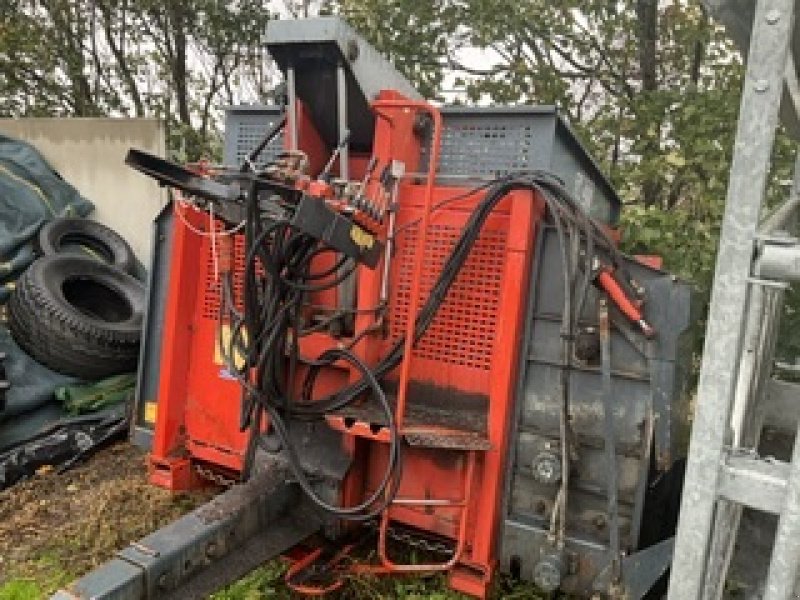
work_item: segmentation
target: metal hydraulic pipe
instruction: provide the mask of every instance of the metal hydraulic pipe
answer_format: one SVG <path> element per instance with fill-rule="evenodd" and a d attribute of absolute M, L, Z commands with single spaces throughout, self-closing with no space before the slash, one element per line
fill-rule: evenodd
<path fill-rule="evenodd" d="M 288 130 L 289 138 L 289 150 L 294 151 L 298 149 L 297 111 L 297 99 L 295 75 L 295 71 L 294 66 L 290 64 L 287 68 L 286 73 L 287 93 L 289 124 Z"/>
<path fill-rule="evenodd" d="M 397 217 L 399 185 L 405 165 L 395 160 L 392 165 L 393 175 L 395 176 L 387 210 L 388 214 L 388 220 L 386 246 L 384 252 L 384 267 L 380 292 L 380 303 L 384 305 L 388 302 L 390 268 L 395 245 L 396 221 Z"/>
<path fill-rule="evenodd" d="M 336 71 L 337 88 L 338 132 L 338 142 L 339 178 L 345 181 L 349 179 L 349 133 L 347 117 L 347 94 L 345 69 L 342 63 L 338 63 Z M 352 320 L 352 311 L 355 307 L 357 291 L 357 275 L 356 270 L 352 270 L 348 260 L 342 267 L 340 274 L 348 270 L 353 271 L 337 286 L 338 307 L 343 313 L 351 315 L 346 318 L 348 329 Z"/>
<path fill-rule="evenodd" d="M 343 63 L 338 63 L 336 72 L 337 80 L 337 98 L 338 120 L 338 139 L 341 146 L 339 156 L 339 177 L 344 180 L 349 180 L 349 142 L 346 141 L 348 137 L 347 102 L 346 73 Z"/>

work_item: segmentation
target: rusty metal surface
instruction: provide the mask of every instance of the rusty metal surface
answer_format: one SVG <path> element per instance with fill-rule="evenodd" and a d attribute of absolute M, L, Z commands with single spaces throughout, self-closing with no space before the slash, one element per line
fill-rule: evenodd
<path fill-rule="evenodd" d="M 438 431 L 430 431 L 418 432 L 408 431 L 404 432 L 404 437 L 410 446 L 467 450 L 479 450 L 483 451 L 491 449 L 491 445 L 485 437 L 477 433 L 442 429 Z"/>
<path fill-rule="evenodd" d="M 469 394 L 450 388 L 443 388 L 426 383 L 412 382 L 409 386 L 405 423 L 408 429 L 419 427 L 434 427 L 467 437 L 485 436 L 487 432 L 488 401 L 486 397 L 478 394 Z M 353 404 L 335 414 L 339 416 L 377 425 L 386 426 L 385 415 L 377 402 L 368 399 L 359 404 Z M 386 387 L 387 398 L 394 409 L 396 402 L 396 395 L 390 385 Z"/>
<path fill-rule="evenodd" d="M 682 350 L 691 316 L 689 286 L 660 271 L 627 260 L 625 265 L 631 276 L 646 289 L 645 318 L 656 327 L 657 337 L 649 342 L 623 328 L 616 307 L 609 306 L 610 334 L 605 386 L 599 352 L 570 357 L 568 367 L 570 400 L 569 407 L 574 454 L 570 471 L 566 526 L 566 572 L 560 589 L 578 595 L 591 594 L 595 577 L 606 567 L 611 545 L 627 555 L 637 551 L 642 521 L 648 518 L 643 504 L 650 474 L 651 447 L 655 452 L 657 468 L 668 468 L 680 451 L 679 440 L 688 415 L 682 403 L 683 359 L 689 355 Z M 536 459 L 546 451 L 560 456 L 559 440 L 561 347 L 560 314 L 563 304 L 561 260 L 556 232 L 548 227 L 544 233 L 529 300 L 529 311 L 518 401 L 518 414 L 510 453 L 504 528 L 500 560 L 503 571 L 519 570 L 522 578 L 527 580 L 550 544 L 548 536 L 559 485 L 536 477 Z M 598 329 L 598 293 L 590 288 L 581 317 L 581 327 Z M 617 516 L 610 514 L 608 482 L 616 479 Z M 608 430 L 613 432 L 613 462 L 605 453 Z M 612 533 L 614 519 L 618 528 L 618 543 Z M 609 477 L 609 462 L 613 463 L 614 477 Z M 610 393 L 609 412 L 603 408 Z"/>

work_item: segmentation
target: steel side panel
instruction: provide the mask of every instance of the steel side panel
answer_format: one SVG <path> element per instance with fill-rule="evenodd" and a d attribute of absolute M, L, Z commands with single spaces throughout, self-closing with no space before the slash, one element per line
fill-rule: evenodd
<path fill-rule="evenodd" d="M 173 230 L 173 239 L 170 257 L 170 270 L 164 314 L 164 324 L 161 341 L 161 364 L 159 376 L 157 419 L 154 433 L 152 455 L 155 459 L 168 461 L 176 457 L 176 452 L 180 452 L 181 439 L 180 432 L 184 425 L 186 383 L 189 366 L 187 348 L 192 348 L 192 333 L 186 316 L 194 311 L 196 303 L 194 286 L 196 265 L 199 261 L 197 238 L 191 239 L 192 233 L 184 226 L 176 221 Z M 189 219 L 196 219 L 195 215 L 187 215 Z M 195 222 L 193 226 L 199 226 L 200 222 Z"/>
<path fill-rule="evenodd" d="M 654 341 L 646 343 L 641 335 L 630 340 L 619 328 L 626 321 L 612 311 L 612 382 L 621 537 L 627 553 L 636 550 L 650 461 L 651 427 L 658 427 L 651 416 L 657 413 L 661 429 L 655 430 L 660 468 L 666 469 L 681 454 L 674 441 L 687 414 L 679 412 L 683 394 L 680 363 L 682 342 L 690 322 L 691 295 L 689 286 L 658 270 L 631 261 L 625 263 L 632 275 L 646 290 L 645 316 L 658 333 Z M 541 550 L 547 547 L 548 523 L 558 486 L 536 482 L 531 468 L 538 453 L 550 451 L 559 438 L 560 319 L 563 303 L 561 258 L 556 233 L 549 225 L 543 233 L 528 305 L 528 328 L 523 346 L 522 369 L 517 399 L 518 413 L 509 460 L 509 477 L 500 568 L 508 571 L 512 557 L 521 561 L 523 578 L 530 577 Z M 603 415 L 599 363 L 573 358 L 569 376 L 571 396 L 571 423 L 577 438 L 579 461 L 571 477 L 567 522 L 570 549 L 577 553 L 577 572 L 564 579 L 562 590 L 583 595 L 592 591 L 594 577 L 602 570 L 608 539 L 605 471 L 608 467 L 603 448 Z M 581 319 L 583 326 L 596 324 L 596 292 L 590 287 Z"/>
<path fill-rule="evenodd" d="M 144 324 L 137 377 L 132 439 L 134 444 L 146 450 L 150 450 L 155 425 L 147 403 L 153 403 L 149 406 L 157 405 L 158 391 L 161 363 L 161 336 L 164 325 L 164 313 L 169 276 L 169 262 L 171 255 L 173 232 L 171 204 L 166 206 L 157 217 L 153 224 L 154 230 L 152 256 L 148 277 L 146 310 L 143 319 Z"/>

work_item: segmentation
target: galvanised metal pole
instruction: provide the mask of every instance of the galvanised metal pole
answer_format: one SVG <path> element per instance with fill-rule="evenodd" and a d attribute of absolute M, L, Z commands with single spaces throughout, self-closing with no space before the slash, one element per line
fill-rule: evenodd
<path fill-rule="evenodd" d="M 794 22 L 794 0 L 759 0 L 756 6 L 736 139 L 714 281 L 681 509 L 669 589 L 669 600 L 694 600 L 701 597 L 718 488 L 721 457 L 737 378 L 754 241 L 766 184 L 768 167 L 778 121 L 784 74 Z"/>

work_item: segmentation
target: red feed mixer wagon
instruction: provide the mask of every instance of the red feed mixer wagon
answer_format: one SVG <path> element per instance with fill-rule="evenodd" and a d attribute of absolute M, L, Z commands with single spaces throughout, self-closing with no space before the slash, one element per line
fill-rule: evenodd
<path fill-rule="evenodd" d="M 387 574 L 444 571 L 452 588 L 483 599 L 500 571 L 548 590 L 642 598 L 664 575 L 670 561 L 681 444 L 686 425 L 684 333 L 690 322 L 689 286 L 617 249 L 619 198 L 553 107 L 442 108 L 428 102 L 343 21 L 332 18 L 270 22 L 265 41 L 287 82 L 283 106 L 231 107 L 226 120 L 226 168 L 203 165 L 186 169 L 132 149 L 128 163 L 174 189 L 174 201 L 158 222 L 133 440 L 149 448 L 152 483 L 179 492 L 215 482 L 230 486 L 214 507 L 234 496 L 232 543 L 223 542 L 218 518 L 196 518 L 189 534 L 157 532 L 100 569 L 71 587 L 79 597 L 111 597 L 109 580 L 141 577 L 141 597 L 177 597 L 181 585 L 199 585 L 203 570 L 248 541 L 237 537 L 245 530 L 266 540 L 291 532 L 286 516 L 302 511 L 293 551 L 286 583 L 298 592 L 320 595 L 336 590 L 349 572 Z M 244 517 L 249 495 L 264 503 L 256 518 Z"/>

